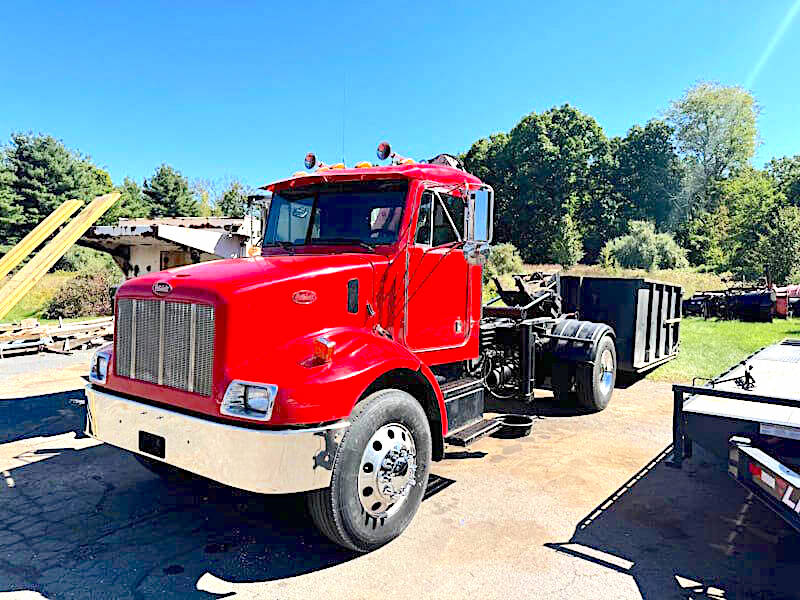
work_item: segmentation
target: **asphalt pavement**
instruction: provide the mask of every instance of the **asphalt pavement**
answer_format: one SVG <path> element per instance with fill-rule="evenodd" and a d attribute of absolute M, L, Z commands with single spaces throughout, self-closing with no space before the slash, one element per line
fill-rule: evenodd
<path fill-rule="evenodd" d="M 299 496 L 264 497 L 200 481 L 168 485 L 139 465 L 129 454 L 83 436 L 82 370 L 71 360 L 24 370 L 25 380 L 0 366 L 0 430 L 0 600 L 23 598 L 203 599 L 214 598 L 596 598 L 695 599 L 749 598 L 767 600 L 800 597 L 795 591 L 800 570 L 800 537 L 730 479 L 719 464 L 700 449 L 682 471 L 668 469 L 663 461 L 670 444 L 671 392 L 668 385 L 643 380 L 616 391 L 610 407 L 602 413 L 586 416 L 554 403 L 544 391 L 535 407 L 496 405 L 494 409 L 529 412 L 538 416 L 531 436 L 519 440 L 483 439 L 467 451 L 450 447 L 447 460 L 435 464 L 426 499 L 412 525 L 398 540 L 368 555 L 356 555 L 338 548 L 315 531 Z"/>

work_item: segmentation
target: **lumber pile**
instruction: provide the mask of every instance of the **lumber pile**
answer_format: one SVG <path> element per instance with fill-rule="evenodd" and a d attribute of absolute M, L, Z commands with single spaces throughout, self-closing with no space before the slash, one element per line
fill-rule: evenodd
<path fill-rule="evenodd" d="M 76 349 L 101 344 L 113 338 L 113 317 L 103 317 L 84 321 L 65 323 L 60 321 L 58 325 L 42 325 L 35 319 L 26 319 L 19 323 L 0 323 L 0 358 L 16 354 L 31 352 L 49 351 L 63 353 L 68 353 Z"/>

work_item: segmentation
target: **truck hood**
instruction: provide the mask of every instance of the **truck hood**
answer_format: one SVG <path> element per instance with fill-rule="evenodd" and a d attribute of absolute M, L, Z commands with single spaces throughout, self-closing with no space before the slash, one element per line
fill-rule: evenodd
<path fill-rule="evenodd" d="M 171 289 L 162 296 L 168 299 L 205 302 L 212 304 L 224 303 L 236 296 L 249 293 L 263 287 L 283 282 L 302 280 L 311 281 L 321 276 L 372 265 L 372 261 L 363 254 L 308 254 L 263 256 L 212 261 L 181 267 L 144 275 L 128 281 L 118 289 L 118 297 L 158 298 L 153 288 L 156 283 L 167 283 Z"/>

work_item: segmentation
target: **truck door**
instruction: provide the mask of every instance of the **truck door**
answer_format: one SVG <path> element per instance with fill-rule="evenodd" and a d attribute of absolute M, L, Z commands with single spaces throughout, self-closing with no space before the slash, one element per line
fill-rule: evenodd
<path fill-rule="evenodd" d="M 465 343 L 468 329 L 468 267 L 460 243 L 464 234 L 464 201 L 459 197 L 435 190 L 423 190 L 414 239 L 409 246 L 408 271 L 408 293 L 405 335 L 406 345 L 415 352 L 422 352 L 457 347 Z"/>

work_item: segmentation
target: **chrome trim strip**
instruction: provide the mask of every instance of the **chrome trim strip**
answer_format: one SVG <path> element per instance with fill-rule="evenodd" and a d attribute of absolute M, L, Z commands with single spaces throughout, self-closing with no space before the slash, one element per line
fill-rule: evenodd
<path fill-rule="evenodd" d="M 138 306 L 138 300 L 134 299 L 131 302 L 131 353 L 130 372 L 129 377 L 136 380 L 136 318 Z"/>
<path fill-rule="evenodd" d="M 158 363 L 158 378 L 157 376 L 158 385 L 163 385 L 164 365 L 165 325 L 165 318 L 166 302 L 161 301 L 159 309 L 159 340 Z"/>
<path fill-rule="evenodd" d="M 259 493 L 292 493 L 324 488 L 330 485 L 333 465 L 337 450 L 350 423 L 345 420 L 325 426 L 300 429 L 260 430 L 212 421 L 167 410 L 120 397 L 89 385 L 85 389 L 87 400 L 86 434 L 96 439 L 155 460 L 161 460 L 139 451 L 139 432 L 144 431 L 164 438 L 166 458 L 162 462 L 233 487 Z"/>
<path fill-rule="evenodd" d="M 194 392 L 194 371 L 195 361 L 196 339 L 197 304 L 192 303 L 190 310 L 190 324 L 189 347 L 189 361 L 187 375 L 187 391 Z"/>

